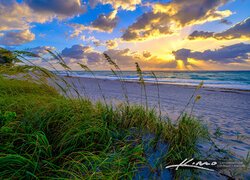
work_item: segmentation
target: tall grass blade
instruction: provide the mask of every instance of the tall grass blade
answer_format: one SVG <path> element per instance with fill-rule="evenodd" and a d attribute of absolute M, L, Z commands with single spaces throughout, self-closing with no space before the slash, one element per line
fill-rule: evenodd
<path fill-rule="evenodd" d="M 190 104 L 196 93 L 199 89 L 203 87 L 204 82 L 202 80 L 200 83 L 195 89 L 193 93 L 189 99 L 183 110 L 181 112 L 177 119 L 177 121 L 182 117 L 186 109 Z"/>
<path fill-rule="evenodd" d="M 141 87 L 142 87 L 144 91 L 144 95 L 146 103 L 146 112 L 148 109 L 148 105 L 147 94 L 145 82 L 144 80 L 142 71 L 138 63 L 136 61 L 135 65 L 136 63 L 136 71 L 139 78 L 139 83 L 140 81 Z"/>
<path fill-rule="evenodd" d="M 91 73 L 94 78 L 96 81 L 100 92 L 106 106 L 107 108 L 107 103 L 106 98 L 103 92 L 99 82 L 98 81 L 98 80 L 95 75 L 93 71 L 87 66 L 81 63 L 78 63 L 79 66 L 84 70 Z"/>
<path fill-rule="evenodd" d="M 158 102 L 159 115 L 160 121 L 161 119 L 161 115 L 162 117 L 161 113 L 162 115 L 161 110 L 161 100 L 160 93 L 159 82 L 157 76 L 156 75 L 153 71 L 151 72 L 155 80 L 157 87 Z"/>
<path fill-rule="evenodd" d="M 129 106 L 128 92 L 126 87 L 125 82 L 123 78 L 123 73 L 120 68 L 111 58 L 108 54 L 104 53 L 104 56 L 105 58 L 111 66 L 114 66 L 115 68 L 118 72 L 117 72 L 111 68 L 112 73 L 118 78 L 122 85 L 122 88 L 125 99 L 128 106 Z"/>

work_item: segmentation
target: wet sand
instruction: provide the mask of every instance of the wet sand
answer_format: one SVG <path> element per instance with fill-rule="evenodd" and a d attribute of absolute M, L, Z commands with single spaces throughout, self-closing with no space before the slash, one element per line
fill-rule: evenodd
<path fill-rule="evenodd" d="M 198 90 L 197 95 L 201 95 L 201 99 L 195 104 L 193 114 L 207 123 L 210 131 L 213 132 L 219 127 L 222 133 L 223 133 L 221 137 L 216 140 L 221 147 L 226 147 L 236 154 L 236 156 L 245 157 L 250 149 L 250 91 L 245 91 L 214 88 L 202 88 Z M 88 97 L 94 101 L 103 99 L 97 84 L 98 81 L 108 102 L 113 103 L 118 103 L 125 100 L 121 86 L 121 82 L 114 80 L 109 80 L 88 78 L 70 77 L 64 77 L 67 81 L 73 83 L 81 95 L 87 94 Z M 161 107 L 163 114 L 167 115 L 174 121 L 183 110 L 194 91 L 195 87 L 175 85 L 165 84 L 159 84 Z M 137 104 L 141 104 L 141 87 L 139 83 L 135 82 L 126 82 L 125 84 L 128 92 L 128 96 L 130 103 Z M 152 83 L 147 83 L 146 86 L 149 108 L 158 108 L 158 95 L 157 86 Z M 190 113 L 191 106 L 185 110 Z M 145 105 L 145 98 L 143 98 L 143 102 Z"/>

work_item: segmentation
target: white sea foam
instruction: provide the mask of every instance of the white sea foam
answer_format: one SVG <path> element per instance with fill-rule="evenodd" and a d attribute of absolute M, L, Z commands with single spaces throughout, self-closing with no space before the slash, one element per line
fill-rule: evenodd
<path fill-rule="evenodd" d="M 161 71 L 159 72 L 155 72 L 158 78 L 158 82 L 162 84 L 172 84 L 179 85 L 196 86 L 202 81 L 204 81 L 204 87 L 211 87 L 220 88 L 233 89 L 250 90 L 250 71 L 218 71 L 220 72 L 214 71 L 186 72 L 173 72 Z M 118 79 L 112 72 L 108 71 L 95 71 L 95 77 L 101 79 L 105 79 L 114 80 Z M 88 72 L 78 71 L 72 71 L 69 73 L 62 71 L 58 73 L 61 75 L 68 75 L 76 77 L 82 77 L 93 78 L 92 74 Z M 122 78 L 127 81 L 138 81 L 138 77 L 136 72 L 128 71 L 124 71 L 122 74 Z M 151 72 L 144 72 L 144 80 L 147 82 L 155 82 L 155 78 L 152 76 Z"/>

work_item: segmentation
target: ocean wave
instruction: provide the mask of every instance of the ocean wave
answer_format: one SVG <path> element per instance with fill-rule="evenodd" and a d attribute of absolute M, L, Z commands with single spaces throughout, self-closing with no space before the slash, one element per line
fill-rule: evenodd
<path fill-rule="evenodd" d="M 186 85 L 189 86 L 197 86 L 202 80 L 204 83 L 204 87 L 208 87 L 225 88 L 233 89 L 250 90 L 250 71 L 243 72 L 231 71 L 226 72 L 156 72 L 157 78 L 159 83 L 164 84 Z M 78 77 L 93 78 L 93 75 L 91 73 L 79 71 L 73 71 L 69 72 L 61 71 L 56 73 L 64 76 L 68 75 Z M 101 79 L 105 79 L 114 80 L 119 79 L 112 72 L 108 71 L 95 71 L 95 77 Z M 136 72 L 122 72 L 122 78 L 127 81 L 138 81 L 139 77 L 137 76 Z M 144 78 L 145 82 L 149 82 L 151 83 L 157 81 L 150 72 L 144 72 Z"/>

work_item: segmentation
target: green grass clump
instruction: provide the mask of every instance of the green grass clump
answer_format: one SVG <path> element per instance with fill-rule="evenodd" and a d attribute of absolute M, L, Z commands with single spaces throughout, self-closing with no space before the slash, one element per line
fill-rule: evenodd
<path fill-rule="evenodd" d="M 0 177 L 2 178 L 25 179 L 34 179 L 38 178 L 51 179 L 66 179 L 70 178 L 81 179 L 132 179 L 141 167 L 149 166 L 145 152 L 145 145 L 142 140 L 143 136 L 148 133 L 154 134 L 154 138 L 151 143 L 154 147 L 160 139 L 169 144 L 169 152 L 162 157 L 161 165 L 167 162 L 172 162 L 189 158 L 197 153 L 196 144 L 199 139 L 207 137 L 207 131 L 199 121 L 189 116 L 183 116 L 175 125 L 170 121 L 165 121 L 159 118 L 156 112 L 152 110 L 146 110 L 141 106 L 128 106 L 126 103 L 116 107 L 108 106 L 100 102 L 95 104 L 88 100 L 80 99 L 70 99 L 57 93 L 57 91 L 50 86 L 25 80 L 8 79 L 0 76 Z"/>

